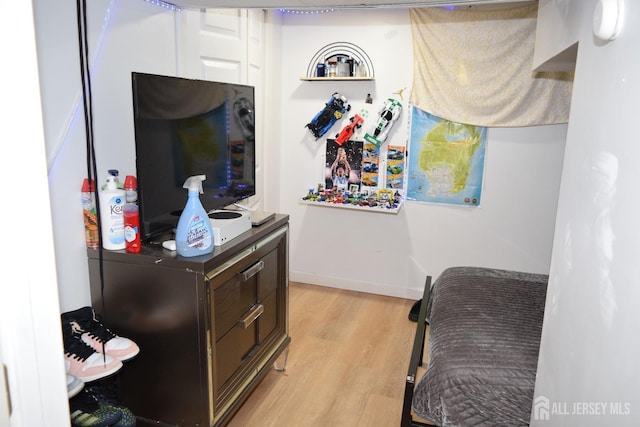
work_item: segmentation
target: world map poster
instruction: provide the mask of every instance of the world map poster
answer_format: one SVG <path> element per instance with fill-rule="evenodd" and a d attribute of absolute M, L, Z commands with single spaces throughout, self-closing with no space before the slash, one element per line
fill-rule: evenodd
<path fill-rule="evenodd" d="M 474 206 L 480 205 L 484 172 L 487 128 L 453 122 L 432 115 L 413 106 L 412 111 L 408 159 L 407 184 L 407 199 L 412 201 Z"/>

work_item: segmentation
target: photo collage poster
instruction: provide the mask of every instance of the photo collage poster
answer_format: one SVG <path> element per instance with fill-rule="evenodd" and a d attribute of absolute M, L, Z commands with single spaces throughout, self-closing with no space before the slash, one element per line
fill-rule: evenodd
<path fill-rule="evenodd" d="M 363 157 L 363 143 L 358 141 L 346 141 L 340 145 L 333 139 L 327 139 L 326 148 L 325 181 L 325 188 L 329 189 L 333 188 L 340 191 L 359 191 L 361 180 Z"/>
<path fill-rule="evenodd" d="M 373 190 L 381 188 L 391 189 L 398 192 L 403 193 L 404 185 L 406 146 L 388 146 L 386 150 L 386 163 L 381 163 L 381 147 L 369 142 L 364 141 L 360 150 L 362 154 L 361 161 L 360 181 L 361 191 Z M 386 165 L 383 176 L 384 182 L 380 182 L 380 170 Z M 327 156 L 328 161 L 330 156 Z"/>

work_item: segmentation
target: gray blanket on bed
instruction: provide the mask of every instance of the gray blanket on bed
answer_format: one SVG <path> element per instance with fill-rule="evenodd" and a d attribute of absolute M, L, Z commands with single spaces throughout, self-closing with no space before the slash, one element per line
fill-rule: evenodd
<path fill-rule="evenodd" d="M 430 322 L 427 371 L 415 388 L 412 407 L 417 415 L 443 426 L 520 426 L 529 424 L 536 372 L 548 277 L 544 275 L 474 267 L 455 267 L 444 271 L 433 286 L 428 307 L 428 318 Z"/>

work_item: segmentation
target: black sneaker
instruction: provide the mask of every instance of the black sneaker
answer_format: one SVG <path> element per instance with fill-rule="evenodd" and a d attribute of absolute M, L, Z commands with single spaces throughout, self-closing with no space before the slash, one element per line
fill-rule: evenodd
<path fill-rule="evenodd" d="M 122 417 L 122 412 L 115 408 L 101 406 L 94 397 L 92 397 L 85 388 L 80 393 L 69 400 L 71 423 L 72 427 L 103 427 L 110 426 L 120 421 Z"/>
<path fill-rule="evenodd" d="M 136 427 L 136 416 L 119 400 L 116 383 L 110 384 L 93 384 L 86 387 L 88 393 L 98 402 L 101 407 L 112 408 L 121 412 L 122 413 L 122 417 L 117 423 L 112 425 L 112 427 Z"/>
<path fill-rule="evenodd" d="M 63 335 L 64 355 L 66 364 L 67 374 L 71 375 L 84 382 L 93 381 L 110 375 L 118 371 L 123 365 L 121 361 L 108 355 L 98 353 L 81 340 L 80 336 L 80 332 L 77 331 L 78 327 L 76 322 L 62 321 L 62 327 Z"/>
<path fill-rule="evenodd" d="M 417 322 L 418 320 L 419 313 L 421 304 L 422 303 L 422 299 L 420 299 L 415 302 L 410 310 L 408 317 L 409 320 L 413 322 Z"/>
<path fill-rule="evenodd" d="M 80 309 L 62 314 L 63 322 L 74 322 L 80 329 L 80 336 L 83 341 L 97 352 L 106 354 L 122 361 L 128 360 L 135 356 L 139 353 L 139 348 L 137 344 L 128 338 L 118 336 L 106 327 L 98 318 L 92 307 L 87 306 Z"/>

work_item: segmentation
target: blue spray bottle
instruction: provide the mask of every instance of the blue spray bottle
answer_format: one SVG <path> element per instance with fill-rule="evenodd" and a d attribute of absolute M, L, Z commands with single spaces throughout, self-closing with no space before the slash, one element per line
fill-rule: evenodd
<path fill-rule="evenodd" d="M 207 254 L 212 252 L 214 247 L 213 233 L 210 220 L 199 199 L 199 194 L 203 193 L 202 186 L 202 182 L 206 179 L 206 175 L 189 176 L 182 187 L 188 189 L 188 200 L 179 220 L 176 232 L 176 249 L 179 255 L 186 257 L 192 257 Z"/>

